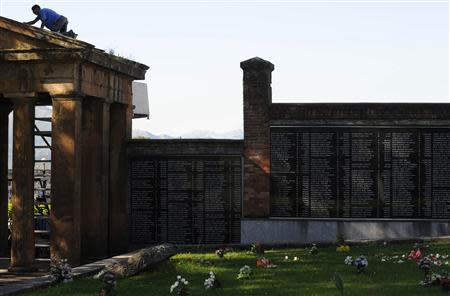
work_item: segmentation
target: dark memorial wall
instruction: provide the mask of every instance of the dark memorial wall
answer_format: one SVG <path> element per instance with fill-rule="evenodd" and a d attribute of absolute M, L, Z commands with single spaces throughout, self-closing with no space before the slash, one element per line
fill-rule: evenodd
<path fill-rule="evenodd" d="M 450 128 L 374 127 L 299 127 L 271 127 L 271 216 L 278 217 L 323 218 L 355 218 L 446 219 L 450 218 Z"/>
<path fill-rule="evenodd" d="M 242 172 L 241 158 L 237 156 L 145 156 L 131 159 L 131 189 L 131 237 L 132 243 L 143 243 L 166 242 L 182 244 L 207 244 L 240 243 L 240 230 L 242 179 Z"/>

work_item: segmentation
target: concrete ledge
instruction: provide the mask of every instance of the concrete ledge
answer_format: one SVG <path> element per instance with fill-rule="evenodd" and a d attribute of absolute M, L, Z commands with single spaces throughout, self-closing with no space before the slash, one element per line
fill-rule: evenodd
<path fill-rule="evenodd" d="M 330 243 L 335 242 L 338 235 L 343 235 L 346 240 L 353 241 L 405 240 L 429 238 L 437 238 L 450 235 L 450 221 L 374 221 L 350 221 L 328 220 L 313 220 L 273 219 L 241 219 L 241 244 L 251 244 L 257 242 L 270 245 L 291 244 Z"/>

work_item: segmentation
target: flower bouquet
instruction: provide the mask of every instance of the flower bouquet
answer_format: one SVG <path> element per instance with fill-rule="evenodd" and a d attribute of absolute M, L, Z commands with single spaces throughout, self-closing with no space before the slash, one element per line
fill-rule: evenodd
<path fill-rule="evenodd" d="M 66 283 L 73 281 L 73 277 L 72 270 L 71 266 L 68 264 L 67 259 L 62 259 L 58 261 L 54 260 L 53 259 L 50 268 L 50 272 L 51 276 L 55 279 L 55 281 Z"/>
<path fill-rule="evenodd" d="M 187 296 L 188 294 L 188 284 L 190 283 L 179 275 L 178 274 L 177 279 L 174 284 L 170 287 L 170 292 L 171 294 L 174 293 L 179 296 Z"/>
<path fill-rule="evenodd" d="M 312 244 L 312 246 L 309 251 L 309 254 L 315 256 L 313 255 L 317 255 L 319 250 L 318 251 L 318 246 L 317 248 L 316 244 Z"/>
<path fill-rule="evenodd" d="M 366 269 L 368 265 L 368 261 L 366 257 L 362 255 L 354 259 L 350 256 L 347 256 L 344 261 L 345 264 L 348 265 L 354 265 L 356 268 L 358 272 L 362 272 Z"/>
<path fill-rule="evenodd" d="M 256 267 L 259 268 L 277 268 L 277 265 L 273 264 L 272 264 L 270 260 L 264 257 L 263 257 L 256 259 Z"/>
<path fill-rule="evenodd" d="M 350 246 L 346 245 L 340 245 L 336 247 L 336 251 L 339 252 L 343 253 L 351 251 L 350 250 Z"/>
<path fill-rule="evenodd" d="M 210 271 L 209 276 L 206 280 L 205 278 L 204 285 L 205 289 L 208 290 L 216 288 L 221 288 L 221 284 L 214 273 L 215 272 Z"/>
<path fill-rule="evenodd" d="M 432 261 L 427 257 L 425 257 L 421 259 L 418 264 L 420 269 L 423 270 L 424 274 L 424 280 L 419 283 L 420 286 L 427 286 L 431 284 L 432 282 L 431 273 L 430 275 Z"/>
<path fill-rule="evenodd" d="M 421 256 L 422 258 L 422 253 L 420 249 L 418 248 L 414 248 L 414 249 L 409 252 L 411 253 L 409 253 L 407 258 L 409 259 L 407 260 L 413 260 L 415 261 L 420 260 Z"/>
<path fill-rule="evenodd" d="M 361 255 L 362 256 L 360 256 L 354 260 L 353 264 L 355 265 L 358 271 L 358 272 L 362 272 L 366 269 L 368 265 L 368 261 L 366 257 Z"/>
<path fill-rule="evenodd" d="M 251 268 L 247 265 L 245 265 L 245 266 L 241 268 L 237 277 L 237 279 L 246 279 L 251 277 L 252 272 Z"/>
<path fill-rule="evenodd" d="M 215 253 L 219 258 L 223 258 L 226 253 L 225 249 L 219 248 L 221 249 L 216 250 Z"/>

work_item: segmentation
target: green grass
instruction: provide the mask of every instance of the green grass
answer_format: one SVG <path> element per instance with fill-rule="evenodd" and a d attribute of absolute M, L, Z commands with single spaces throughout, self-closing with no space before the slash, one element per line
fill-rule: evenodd
<path fill-rule="evenodd" d="M 369 296 L 390 295 L 442 295 L 441 287 L 419 287 L 418 283 L 423 279 L 423 275 L 415 262 L 407 261 L 403 265 L 390 262 L 381 262 L 380 256 L 384 254 L 389 256 L 405 254 L 410 251 L 412 244 L 396 244 L 386 246 L 378 245 L 354 246 L 349 253 L 339 253 L 335 251 L 335 247 L 319 247 L 319 254 L 315 256 L 310 256 L 307 250 L 300 248 L 267 250 L 265 256 L 278 265 L 278 269 L 256 269 L 255 264 L 256 256 L 246 251 L 227 253 L 224 258 L 218 258 L 213 252 L 207 253 L 185 253 L 177 255 L 170 260 L 161 264 L 153 270 L 131 278 L 119 280 L 117 286 L 117 295 L 123 296 L 152 295 L 170 295 L 169 288 L 179 274 L 189 281 L 189 295 L 227 295 L 231 296 L 246 295 L 268 295 L 272 296 L 301 295 L 340 295 L 336 288 L 332 279 L 335 271 L 341 276 L 344 282 L 344 295 L 365 295 Z M 68 284 L 61 284 L 45 289 L 27 293 L 22 295 L 95 295 L 101 289 L 101 283 L 91 278 L 77 280 Z M 355 256 L 364 255 L 370 260 L 368 268 L 365 273 L 358 274 L 353 266 L 346 266 L 343 262 L 347 255 Z M 210 291 L 204 291 L 203 282 L 208 276 L 209 271 L 215 272 L 224 288 Z M 450 242 L 436 242 L 430 244 L 428 249 L 423 252 L 427 254 L 431 253 L 450 254 Z M 252 267 L 253 273 L 251 279 L 240 280 L 236 279 L 239 269 L 246 264 Z M 199 264 L 199 259 L 204 259 L 212 261 L 212 266 L 204 266 Z M 283 260 L 286 255 L 292 258 L 296 256 L 301 257 L 299 262 L 287 261 Z M 450 271 L 450 267 L 445 265 L 444 270 Z"/>

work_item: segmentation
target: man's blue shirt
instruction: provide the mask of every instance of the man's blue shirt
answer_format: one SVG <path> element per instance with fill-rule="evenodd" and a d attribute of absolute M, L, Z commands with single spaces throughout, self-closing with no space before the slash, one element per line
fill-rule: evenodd
<path fill-rule="evenodd" d="M 39 19 L 44 22 L 44 24 L 48 29 L 52 29 L 52 28 L 57 20 L 62 16 L 50 9 L 46 8 L 42 8 L 39 13 Z"/>

